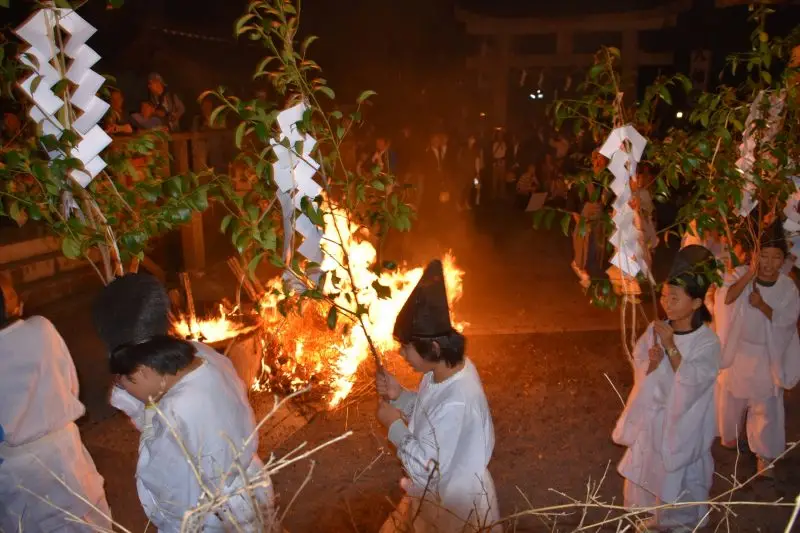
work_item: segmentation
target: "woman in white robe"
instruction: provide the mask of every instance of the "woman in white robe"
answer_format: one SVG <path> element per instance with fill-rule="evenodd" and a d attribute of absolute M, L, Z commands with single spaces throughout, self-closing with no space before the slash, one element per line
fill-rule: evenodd
<path fill-rule="evenodd" d="M 465 343 L 463 336 L 453 330 L 450 323 L 441 264 L 437 261 L 430 264 L 397 319 L 394 333 L 402 345 L 401 352 L 406 360 L 416 371 L 424 374 L 418 392 L 404 390 L 388 372 L 381 370 L 377 378 L 378 393 L 386 400 L 380 403 L 377 418 L 389 431 L 389 439 L 394 444 L 407 476 L 400 483 L 406 495 L 381 529 L 381 533 L 445 533 L 489 531 L 488 527 L 500 518 L 494 484 L 488 469 L 494 446 L 494 434 L 492 418 L 479 376 L 473 363 L 464 356 Z"/>
<path fill-rule="evenodd" d="M 714 260 L 704 247 L 690 246 L 680 252 L 668 283 L 663 287 L 661 302 L 670 322 L 654 321 L 639 340 L 634 352 L 635 384 L 612 436 L 616 443 L 628 448 L 617 469 L 625 479 L 624 499 L 626 508 L 647 510 L 650 515 L 644 525 L 655 530 L 666 528 L 676 531 L 691 531 L 707 522 L 707 505 L 693 503 L 708 501 L 714 469 L 711 447 L 716 431 L 714 404 L 714 385 L 718 374 L 720 346 L 717 337 L 707 324 L 711 317 L 702 300 L 708 287 L 708 277 L 702 277 L 703 283 L 697 283 L 697 265 Z"/>
<path fill-rule="evenodd" d="M 717 389 L 717 406 L 720 434 L 723 446 L 735 449 L 742 430 L 746 429 L 749 447 L 758 456 L 758 470 L 768 477 L 773 474 L 768 465 L 786 450 L 783 391 L 794 387 L 800 378 L 800 341 L 798 337 L 797 322 L 800 311 L 800 296 L 793 280 L 781 272 L 786 256 L 787 246 L 778 229 L 776 238 L 762 243 L 756 267 L 741 266 L 728 275 L 717 299 L 717 329 L 722 345 L 722 368 Z"/>
<path fill-rule="evenodd" d="M 104 490 L 104 481 L 83 444 L 75 421 L 84 414 L 85 408 L 78 399 L 78 382 L 75 367 L 67 347 L 53 325 L 45 318 L 37 315 L 24 320 L 16 318 L 16 294 L 7 282 L 0 289 L 0 425 L 5 436 L 0 441 L 0 531 L 29 533 L 48 532 L 79 533 L 111 528 L 111 516 Z"/>
<path fill-rule="evenodd" d="M 248 401 L 245 387 L 229 360 L 205 345 L 167 337 L 169 300 L 163 286 L 151 276 L 133 274 L 117 279 L 104 289 L 95 305 L 95 322 L 101 337 L 109 347 L 112 372 L 119 377 L 111 398 L 112 405 L 125 412 L 141 432 L 137 470 L 137 491 L 146 514 L 160 532 L 176 533 L 189 524 L 210 532 L 227 530 L 269 532 L 278 527 L 273 515 L 273 488 L 268 476 L 261 472 L 263 464 L 256 454 L 258 446 L 254 415 Z M 209 507 L 210 498 L 216 502 Z"/>

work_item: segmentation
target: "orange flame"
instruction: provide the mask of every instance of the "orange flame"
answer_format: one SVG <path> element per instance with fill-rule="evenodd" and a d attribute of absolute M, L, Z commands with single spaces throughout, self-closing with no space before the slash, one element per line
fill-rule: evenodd
<path fill-rule="evenodd" d="M 198 320 L 197 317 L 191 317 L 181 314 L 173 325 L 176 334 L 182 338 L 190 338 L 202 341 L 208 343 L 213 343 L 229 339 L 235 337 L 246 329 L 244 325 L 240 323 L 230 319 L 231 312 L 226 311 L 223 305 L 219 304 L 219 317 L 207 318 Z"/>
<path fill-rule="evenodd" d="M 280 277 L 270 280 L 260 303 L 262 326 L 275 345 L 270 346 L 267 340 L 261 340 L 262 375 L 286 374 L 292 389 L 306 386 L 310 376 L 330 389 L 327 399 L 330 408 L 339 405 L 352 391 L 359 366 L 371 354 L 367 335 L 380 355 L 397 348 L 393 335 L 394 322 L 402 307 L 422 275 L 423 268 L 403 269 L 376 274 L 372 269 L 376 260 L 376 251 L 365 235 L 359 235 L 359 226 L 348 222 L 342 211 L 334 209 L 334 213 L 325 215 L 326 226 L 322 246 L 325 253 L 322 269 L 327 272 L 323 292 L 329 295 L 336 294 L 332 300 L 341 311 L 338 325 L 333 332 L 327 328 L 328 303 L 308 302 L 302 314 L 290 313 L 285 316 L 279 312 L 280 290 L 283 283 Z M 218 318 L 189 321 L 185 316 L 175 327 L 180 335 L 203 336 L 209 342 L 234 337 L 241 329 L 242 325 L 231 321 L 222 307 Z M 452 307 L 462 296 L 464 272 L 456 265 L 454 256 L 448 252 L 443 259 L 443 267 L 452 320 L 456 329 L 462 331 L 467 324 L 456 322 Z M 270 366 L 264 356 L 270 350 L 275 350 L 276 346 L 281 355 L 278 369 Z M 261 378 L 251 385 L 254 391 L 269 390 L 269 383 Z M 374 284 L 391 288 L 389 298 L 380 298 Z M 358 321 L 356 314 L 358 307 L 369 309 Z M 334 276 L 340 280 L 338 289 L 333 282 Z M 348 256 L 345 262 L 345 249 Z"/>

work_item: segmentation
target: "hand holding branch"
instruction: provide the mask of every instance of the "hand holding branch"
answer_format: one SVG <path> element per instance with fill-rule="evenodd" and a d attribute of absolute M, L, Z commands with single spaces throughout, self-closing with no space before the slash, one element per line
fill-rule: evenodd
<path fill-rule="evenodd" d="M 384 369 L 380 369 L 376 374 L 376 388 L 379 396 L 384 399 L 390 401 L 396 400 L 402 392 L 402 388 L 401 386 L 395 377 Z"/>

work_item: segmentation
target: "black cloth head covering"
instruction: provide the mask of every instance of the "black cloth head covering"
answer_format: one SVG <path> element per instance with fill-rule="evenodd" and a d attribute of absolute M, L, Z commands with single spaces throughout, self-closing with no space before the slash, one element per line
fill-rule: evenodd
<path fill-rule="evenodd" d="M 450 317 L 442 264 L 440 260 L 433 260 L 426 268 L 420 280 L 410 295 L 397 317 L 394 327 L 394 336 L 399 342 L 404 344 L 416 339 L 433 339 L 449 335 L 453 330 Z"/>
<path fill-rule="evenodd" d="M 669 284 L 682 286 L 691 297 L 703 299 L 711 284 L 711 273 L 718 268 L 713 254 L 705 247 L 698 245 L 689 245 L 679 251 L 674 260 L 668 279 Z"/>
<path fill-rule="evenodd" d="M 121 346 L 142 343 L 154 337 L 167 334 L 170 326 L 169 317 L 170 300 L 164 287 L 159 280 L 149 274 L 135 273 L 119 277 L 102 290 L 93 305 L 93 320 L 97 331 L 110 353 Z"/>
<path fill-rule="evenodd" d="M 777 248 L 781 250 L 784 255 L 788 255 L 788 243 L 785 234 L 782 221 L 778 218 L 773 224 L 765 229 L 762 234 L 760 240 L 760 248 Z"/>

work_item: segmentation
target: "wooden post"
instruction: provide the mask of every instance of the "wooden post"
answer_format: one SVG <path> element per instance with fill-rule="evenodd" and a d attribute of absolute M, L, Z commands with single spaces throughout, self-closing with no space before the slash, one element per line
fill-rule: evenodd
<path fill-rule="evenodd" d="M 202 215 L 198 213 L 193 215 L 189 223 L 181 227 L 181 236 L 184 265 L 184 269 L 190 272 L 202 271 L 205 266 L 205 250 L 203 230 Z M 184 134 L 175 134 L 172 138 L 172 152 L 176 172 L 180 174 L 188 173 L 190 169 L 189 162 L 189 140 L 191 136 Z"/>

